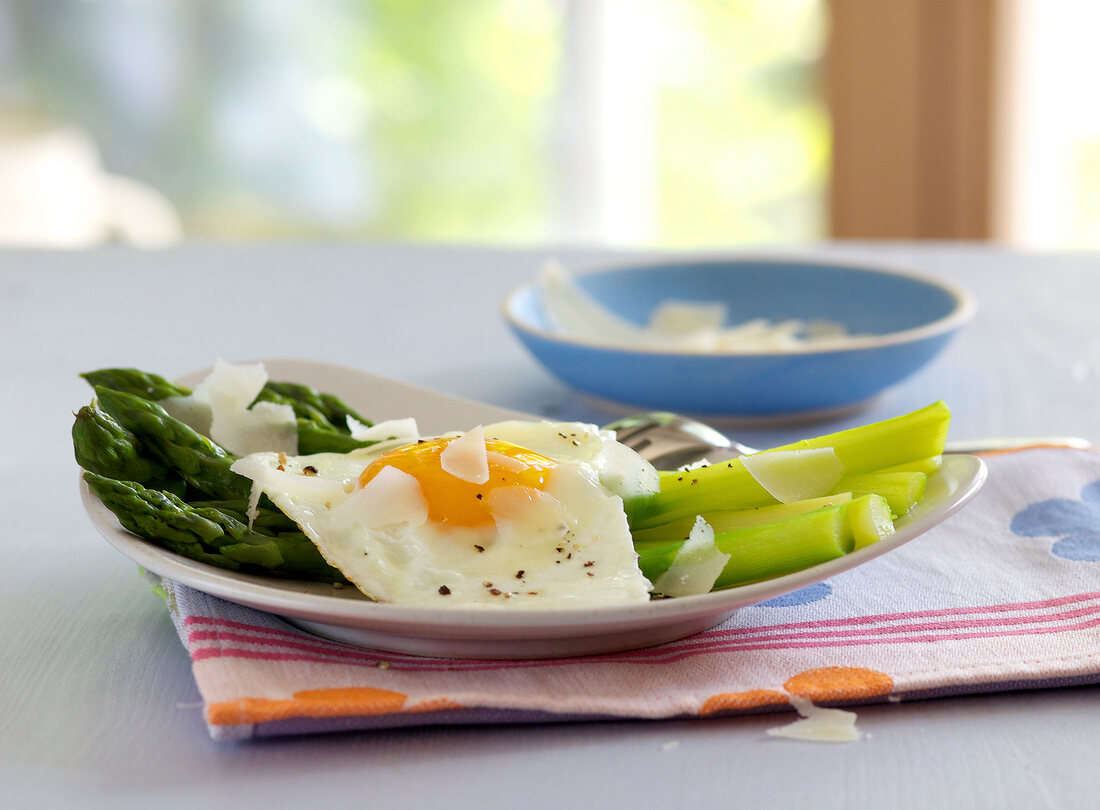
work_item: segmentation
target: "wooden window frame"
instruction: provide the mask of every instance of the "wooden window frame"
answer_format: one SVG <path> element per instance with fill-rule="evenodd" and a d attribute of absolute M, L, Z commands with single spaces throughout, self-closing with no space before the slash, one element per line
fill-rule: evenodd
<path fill-rule="evenodd" d="M 827 0 L 830 28 L 825 64 L 826 97 L 833 126 L 833 155 L 829 194 L 829 231 L 833 238 L 991 239 L 996 231 L 997 146 L 995 142 L 1000 44 L 1008 0 Z"/>

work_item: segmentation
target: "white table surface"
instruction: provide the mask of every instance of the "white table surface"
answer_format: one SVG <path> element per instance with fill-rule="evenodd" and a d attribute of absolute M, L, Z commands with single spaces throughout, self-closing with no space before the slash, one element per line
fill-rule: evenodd
<path fill-rule="evenodd" d="M 207 736 L 187 658 L 164 608 L 126 561 L 97 536 L 81 509 L 69 433 L 71 413 L 90 398 L 79 371 L 126 364 L 172 376 L 224 359 L 284 356 L 327 360 L 493 403 L 559 418 L 608 419 L 540 370 L 509 335 L 498 313 L 499 298 L 552 255 L 574 265 L 598 258 L 597 252 L 394 246 L 287 246 L 192 246 L 159 254 L 110 249 L 85 253 L 0 252 L 1 413 L 0 498 L 5 519 L 0 570 L 0 806 L 17 808 L 332 806 L 476 808 L 910 807 L 1083 808 L 1100 804 L 1100 686 L 1013 692 L 861 708 L 857 715 L 867 738 L 844 746 L 786 741 L 764 735 L 788 715 L 663 722 L 615 722 L 499 727 L 425 728 L 232 744 L 215 743 Z M 954 409 L 953 438 L 1058 433 L 1100 440 L 1100 255 L 1023 255 L 976 246 L 883 244 L 800 248 L 802 254 L 877 259 L 949 278 L 973 290 L 980 303 L 976 320 L 933 364 L 849 420 L 852 424 L 890 416 L 944 397 Z M 806 428 L 739 430 L 749 444 L 768 445 L 807 434 Z"/>

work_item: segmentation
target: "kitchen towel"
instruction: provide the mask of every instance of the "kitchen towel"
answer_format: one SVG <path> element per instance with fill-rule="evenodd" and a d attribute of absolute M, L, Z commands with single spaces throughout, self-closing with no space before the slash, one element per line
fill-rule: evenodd
<path fill-rule="evenodd" d="M 721 625 L 682 640 L 647 649 L 597 656 L 544 660 L 477 660 L 428 658 L 377 651 L 325 640 L 300 630 L 276 616 L 219 599 L 171 581 L 162 582 L 178 633 L 190 654 L 210 734 L 218 740 L 433 724 L 497 723 L 699 717 L 791 709 L 792 703 L 843 706 L 992 691 L 1100 682 L 1100 450 L 1034 447 L 988 455 L 989 481 L 972 502 L 943 523 L 896 550 L 822 582 L 738 611 Z"/>

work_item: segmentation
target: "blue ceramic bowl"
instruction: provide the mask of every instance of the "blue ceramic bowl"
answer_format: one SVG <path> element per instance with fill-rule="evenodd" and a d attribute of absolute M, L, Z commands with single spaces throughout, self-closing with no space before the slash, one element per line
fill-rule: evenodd
<path fill-rule="evenodd" d="M 642 325 L 660 303 L 670 299 L 726 303 L 731 325 L 754 318 L 828 320 L 843 324 L 852 336 L 841 348 L 805 347 L 708 353 L 619 348 L 581 341 L 554 332 L 543 305 L 540 287 L 532 280 L 508 294 L 502 311 L 515 335 L 544 367 L 572 388 L 614 404 L 708 416 L 753 419 L 821 416 L 857 407 L 926 365 L 973 315 L 975 303 L 967 292 L 940 281 L 884 268 L 797 260 L 716 260 L 711 259 L 633 265 L 575 274 L 574 283 L 615 314 Z"/>

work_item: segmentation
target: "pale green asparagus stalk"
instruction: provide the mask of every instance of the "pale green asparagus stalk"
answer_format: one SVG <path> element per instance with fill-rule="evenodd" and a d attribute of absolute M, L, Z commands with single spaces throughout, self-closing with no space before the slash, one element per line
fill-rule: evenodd
<path fill-rule="evenodd" d="M 715 590 L 778 577 L 836 559 L 885 537 L 894 531 L 886 501 L 879 496 L 867 495 L 848 502 L 820 508 L 768 523 L 715 534 L 715 546 L 730 557 L 714 585 Z M 639 548 L 639 564 L 646 577 L 653 583 L 670 567 L 683 542 L 676 542 L 661 546 Z"/>
<path fill-rule="evenodd" d="M 849 474 L 865 473 L 927 459 L 942 454 L 950 419 L 950 411 L 942 401 L 919 410 L 891 419 L 775 448 L 764 452 L 831 447 Z M 762 506 L 777 503 L 776 499 L 752 477 L 739 459 L 684 472 L 661 473 L 659 493 L 630 499 L 624 504 L 632 530 L 645 529 L 677 519 L 714 511 Z"/>

